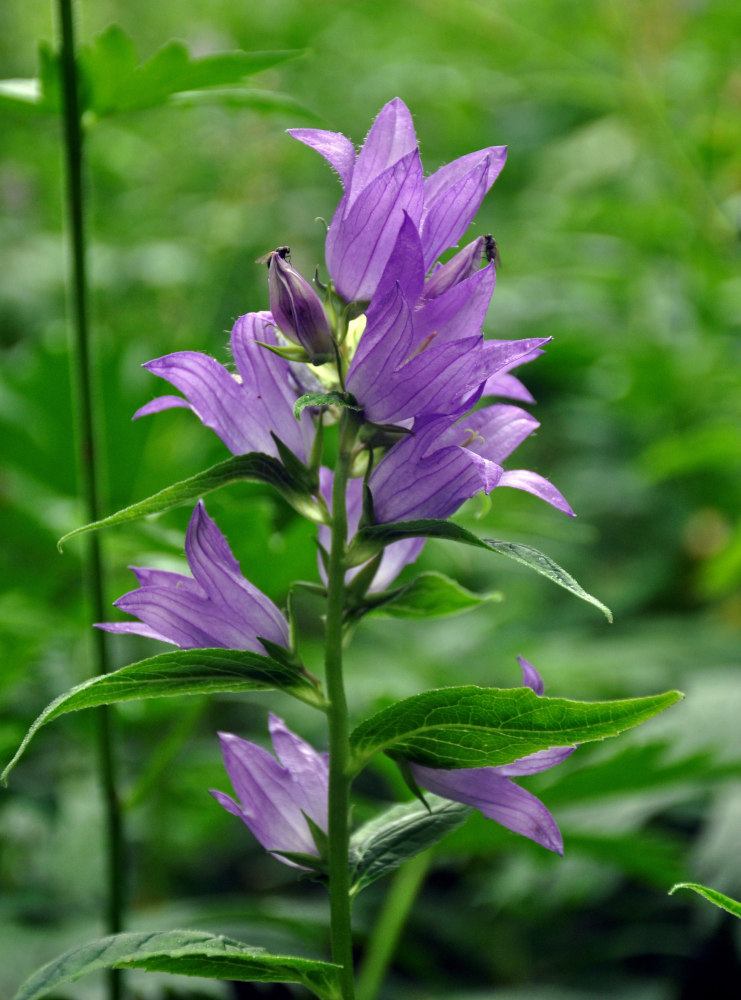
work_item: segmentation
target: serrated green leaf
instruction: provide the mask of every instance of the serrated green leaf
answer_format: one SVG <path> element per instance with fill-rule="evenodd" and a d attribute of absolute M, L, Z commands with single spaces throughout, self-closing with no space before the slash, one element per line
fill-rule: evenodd
<path fill-rule="evenodd" d="M 248 651 L 217 649 L 178 650 L 152 657 L 104 675 L 97 676 L 73 688 L 50 703 L 32 724 L 14 757 L 0 776 L 3 783 L 39 729 L 59 716 L 73 711 L 131 700 L 180 695 L 198 695 L 251 690 L 280 689 L 316 707 L 324 707 L 323 696 L 303 672 L 269 657 Z"/>
<path fill-rule="evenodd" d="M 389 808 L 353 833 L 350 844 L 351 894 L 355 896 L 368 885 L 399 867 L 403 863 L 437 843 L 449 832 L 464 822 L 472 810 L 467 806 L 428 793 L 425 797 L 429 809 L 417 801 L 405 803 Z"/>
<path fill-rule="evenodd" d="M 373 595 L 374 601 L 373 605 L 367 608 L 367 612 L 387 617 L 416 619 L 425 617 L 455 615 L 478 607 L 489 602 L 502 601 L 502 594 L 497 592 L 481 595 L 474 593 L 441 573 L 432 571 L 421 574 L 404 587 L 397 588 L 384 594 Z"/>
<path fill-rule="evenodd" d="M 573 577 L 549 557 L 529 545 L 493 539 L 481 539 L 455 522 L 441 519 L 422 519 L 394 524 L 378 524 L 365 527 L 358 531 L 350 548 L 348 559 L 350 565 L 362 564 L 380 549 L 401 539 L 416 537 L 429 537 L 456 541 L 495 552 L 531 568 L 581 599 L 599 608 L 611 623 L 613 614 L 604 604 L 584 590 Z"/>
<path fill-rule="evenodd" d="M 131 38 L 117 25 L 112 25 L 80 50 L 79 63 L 87 97 L 84 108 L 99 117 L 137 110 L 163 104 L 176 94 L 233 85 L 254 74 L 300 54 L 296 51 L 253 52 L 231 51 L 193 58 L 183 42 L 170 40 L 148 60 L 140 64 Z"/>
<path fill-rule="evenodd" d="M 689 882 L 682 882 L 674 885 L 669 891 L 670 895 L 681 889 L 685 889 L 693 891 L 704 897 L 718 907 L 723 909 L 735 916 L 741 919 L 741 902 L 735 900 L 713 889 L 697 883 Z"/>
<path fill-rule="evenodd" d="M 310 480 L 308 470 L 305 481 L 288 471 L 276 458 L 260 453 L 250 453 L 227 459 L 193 476 L 172 485 L 147 498 L 93 523 L 79 527 L 63 536 L 57 544 L 60 550 L 69 539 L 90 531 L 115 526 L 168 510 L 178 505 L 194 502 L 209 493 L 235 482 L 248 481 L 269 484 L 297 510 L 311 520 L 320 521 L 323 516 L 321 509 L 312 499 L 310 491 Z"/>
<path fill-rule="evenodd" d="M 149 971 L 239 981 L 293 982 L 303 984 L 323 1000 L 340 1000 L 339 967 L 330 963 L 292 956 L 274 955 L 261 948 L 254 948 L 230 938 L 201 931 L 175 930 L 163 932 L 143 932 L 114 935 L 93 941 L 71 950 L 46 965 L 23 984 L 12 1000 L 36 1000 L 96 970 L 106 968 L 137 968 Z"/>
<path fill-rule="evenodd" d="M 303 410 L 309 406 L 319 406 L 332 405 L 356 411 L 362 410 L 356 403 L 353 397 L 348 394 L 336 391 L 330 391 L 324 393 L 314 392 L 305 394 L 297 399 L 294 405 L 294 415 L 298 418 Z"/>
<path fill-rule="evenodd" d="M 506 764 L 534 752 L 552 747 L 565 747 L 613 736 L 650 718 L 672 705 L 683 696 L 675 691 L 648 697 L 590 703 L 538 696 L 529 687 L 501 689 L 460 686 L 429 691 L 403 700 L 383 710 L 360 724 L 351 735 L 350 742 L 354 768 L 358 772 L 374 753 L 381 751 L 433 768 L 464 768 Z"/>

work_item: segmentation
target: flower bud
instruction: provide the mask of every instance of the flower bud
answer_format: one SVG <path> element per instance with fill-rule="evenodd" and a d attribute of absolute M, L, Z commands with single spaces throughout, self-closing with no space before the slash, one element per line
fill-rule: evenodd
<path fill-rule="evenodd" d="M 278 327 L 288 339 L 304 348 L 313 364 L 321 364 L 335 358 L 333 335 L 322 302 L 310 285 L 280 253 L 274 252 L 271 257 L 268 268 L 269 291 L 271 312 Z"/>

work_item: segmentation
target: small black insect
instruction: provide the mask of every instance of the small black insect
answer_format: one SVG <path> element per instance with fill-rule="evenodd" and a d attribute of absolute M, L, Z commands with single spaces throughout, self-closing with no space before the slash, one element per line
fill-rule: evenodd
<path fill-rule="evenodd" d="M 285 261 L 290 261 L 290 246 L 281 246 L 270 251 L 256 259 L 255 263 L 265 263 L 269 268 L 270 261 L 274 253 L 277 254 Z"/>
<path fill-rule="evenodd" d="M 491 234 L 486 234 L 484 237 L 484 257 L 488 264 L 493 262 L 495 269 L 499 268 L 501 265 L 501 259 L 498 248 L 498 244 Z"/>

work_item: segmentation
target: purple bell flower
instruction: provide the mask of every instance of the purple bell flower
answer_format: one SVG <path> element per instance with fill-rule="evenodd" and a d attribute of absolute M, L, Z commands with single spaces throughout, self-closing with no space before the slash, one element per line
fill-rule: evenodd
<path fill-rule="evenodd" d="M 486 817 L 515 832 L 535 841 L 550 850 L 563 855 L 563 838 L 551 812 L 531 793 L 515 784 L 512 778 L 541 772 L 562 762 L 572 754 L 575 747 L 552 748 L 536 752 L 503 766 L 449 770 L 432 768 L 410 763 L 411 773 L 420 786 L 435 794 L 476 808 Z M 523 683 L 532 688 L 538 696 L 543 694 L 543 683 L 536 669 L 522 657 L 518 657 L 523 673 Z"/>
<path fill-rule="evenodd" d="M 313 364 L 320 364 L 335 358 L 334 340 L 327 316 L 321 301 L 312 287 L 279 252 L 272 252 L 268 268 L 268 278 L 271 312 L 275 322 L 285 337 L 304 348 Z"/>
<path fill-rule="evenodd" d="M 269 717 L 269 729 L 276 757 L 260 746 L 231 734 L 219 733 L 225 767 L 238 801 L 219 791 L 211 790 L 211 794 L 228 811 L 243 821 L 263 847 L 290 867 L 302 867 L 278 853 L 284 851 L 320 856 L 306 816 L 323 832 L 328 831 L 328 796 L 329 776 L 327 755 L 318 753 L 307 743 L 291 731 L 281 719 L 271 713 Z"/>
<path fill-rule="evenodd" d="M 452 424 L 446 418 L 436 418 L 422 425 L 391 448 L 371 474 L 369 485 L 373 499 L 376 523 L 388 523 L 426 518 L 447 518 L 476 493 L 483 491 L 487 493 L 499 486 L 508 486 L 530 492 L 570 516 L 575 515 L 562 494 L 546 478 L 527 470 L 504 471 L 500 463 L 540 424 L 529 414 L 520 408 L 506 404 L 498 404 L 474 412 Z"/>
<path fill-rule="evenodd" d="M 290 129 L 289 134 L 319 152 L 339 174 L 344 191 L 327 233 L 326 264 L 339 293 L 348 301 L 372 299 L 395 244 L 405 213 L 421 233 L 425 273 L 446 248 L 456 245 L 473 218 L 482 200 L 503 167 L 506 157 L 506 147 L 489 147 L 461 157 L 424 179 L 413 122 L 409 110 L 399 98 L 394 98 L 380 111 L 357 158 L 352 143 L 342 134 L 317 129 Z"/>
<path fill-rule="evenodd" d="M 234 455 L 257 452 L 279 457 L 271 431 L 301 460 L 307 461 L 314 435 L 314 426 L 309 413 L 303 413 L 300 422 L 294 417 L 293 406 L 301 392 L 289 362 L 264 347 L 260 343 L 276 345 L 275 324 L 270 312 L 248 313 L 236 321 L 231 333 L 231 351 L 238 371 L 235 375 L 209 355 L 191 351 L 177 352 L 146 363 L 145 368 L 173 384 L 186 398 L 170 395 L 158 397 L 139 409 L 133 419 L 170 408 L 179 407 L 191 409 L 204 425 L 212 429 Z"/>
<path fill-rule="evenodd" d="M 266 653 L 259 636 L 289 649 L 290 644 L 288 624 L 284 616 L 270 599 L 244 578 L 224 536 L 207 514 L 203 502 L 199 501 L 192 514 L 186 534 L 185 550 L 192 577 L 168 571 L 132 567 L 140 587 L 124 595 L 114 603 L 119 609 L 138 618 L 136 622 L 100 623 L 95 626 L 113 633 L 133 633 L 170 643 L 184 649 L 207 648 L 226 648 Z"/>

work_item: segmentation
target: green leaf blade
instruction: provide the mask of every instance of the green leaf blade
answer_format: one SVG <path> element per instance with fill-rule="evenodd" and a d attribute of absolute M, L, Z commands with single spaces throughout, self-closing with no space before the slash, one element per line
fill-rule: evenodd
<path fill-rule="evenodd" d="M 502 594 L 497 592 L 481 595 L 474 593 L 443 574 L 435 571 L 423 572 L 405 586 L 377 596 L 379 602 L 368 608 L 368 612 L 386 617 L 413 619 L 448 616 L 462 613 L 479 607 L 487 603 L 502 601 Z"/>
<path fill-rule="evenodd" d="M 497 689 L 462 686 L 429 691 L 389 706 L 359 725 L 350 736 L 350 743 L 356 769 L 360 770 L 375 752 L 379 751 L 433 768 L 464 768 L 502 765 L 546 748 L 572 746 L 613 736 L 650 718 L 674 704 L 683 696 L 675 691 L 641 698 L 589 703 L 537 696 L 530 688 Z"/>
<path fill-rule="evenodd" d="M 741 918 L 741 902 L 733 899 L 716 890 L 697 883 L 689 882 L 682 882 L 674 885 L 669 892 L 670 896 L 680 889 L 685 889 L 693 891 L 705 898 L 716 906 L 725 910 L 738 918 Z"/>
<path fill-rule="evenodd" d="M 525 544 L 493 539 L 482 539 L 455 522 L 441 519 L 422 519 L 414 521 L 372 525 L 361 529 L 356 535 L 350 549 L 349 559 L 351 566 L 364 562 L 386 546 L 398 540 L 415 537 L 427 537 L 455 541 L 497 553 L 524 565 L 601 610 L 610 623 L 613 619 L 611 611 L 603 603 L 583 589 L 571 575 L 546 555 L 533 547 Z"/>
<path fill-rule="evenodd" d="M 167 487 L 153 495 L 100 520 L 77 528 L 63 536 L 58 543 L 60 550 L 67 541 L 81 534 L 134 521 L 153 514 L 157 514 L 186 503 L 193 503 L 209 493 L 236 482 L 257 482 L 270 485 L 298 511 L 316 522 L 323 516 L 311 496 L 311 484 L 308 474 L 302 479 L 293 470 L 289 471 L 280 461 L 266 454 L 255 452 L 229 458 L 193 476 Z"/>
<path fill-rule="evenodd" d="M 200 931 L 175 930 L 163 932 L 143 932 L 114 935 L 94 941 L 73 949 L 49 963 L 28 979 L 12 1000 L 36 1000 L 94 971 L 105 968 L 139 968 L 148 971 L 242 981 L 293 982 L 303 984 L 323 1000 L 338 1000 L 340 994 L 338 980 L 339 967 L 330 963 L 310 959 L 272 954 L 260 948 L 253 948 L 233 939 Z"/>
<path fill-rule="evenodd" d="M 133 700 L 181 695 L 205 695 L 219 693 L 279 689 L 317 707 L 324 707 L 324 699 L 320 692 L 300 670 L 263 655 L 247 651 L 216 649 L 178 650 L 152 657 L 82 683 L 51 702 L 30 727 L 17 752 L 0 777 L 3 783 L 39 729 L 60 716 L 73 711 Z"/>
<path fill-rule="evenodd" d="M 353 896 L 373 882 L 391 872 L 408 860 L 437 843 L 449 832 L 462 824 L 472 811 L 470 807 L 428 793 L 425 798 L 429 808 L 416 800 L 391 807 L 353 833 L 350 844 L 351 892 Z"/>

